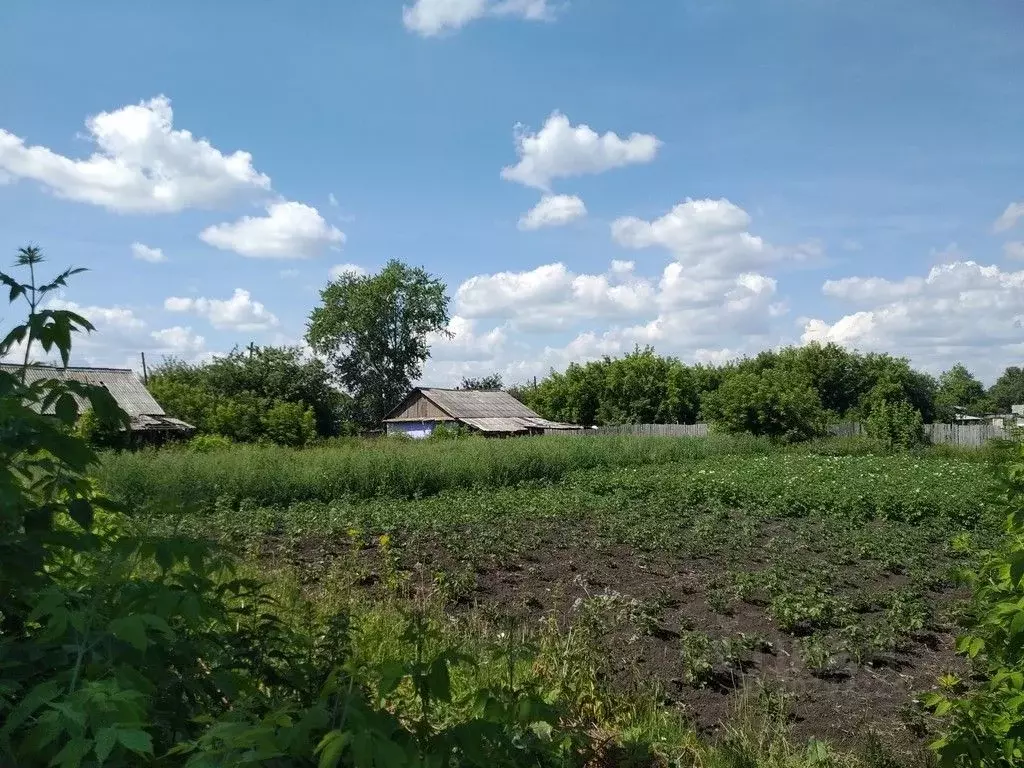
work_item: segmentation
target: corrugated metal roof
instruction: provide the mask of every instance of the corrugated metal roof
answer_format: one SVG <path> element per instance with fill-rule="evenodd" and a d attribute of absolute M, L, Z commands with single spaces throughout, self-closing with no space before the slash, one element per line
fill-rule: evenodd
<path fill-rule="evenodd" d="M 576 426 L 545 420 L 507 392 L 498 390 L 458 390 L 434 388 L 417 388 L 391 413 L 401 413 L 407 408 L 413 395 L 418 392 L 451 417 L 481 431 L 513 433 L 526 431 L 530 429 L 575 429 Z M 439 421 L 443 419 L 417 417 L 415 421 Z M 409 420 L 402 417 L 383 420 L 395 422 Z"/>
<path fill-rule="evenodd" d="M 169 429 L 174 428 L 195 429 L 185 422 L 166 416 L 164 411 L 132 370 L 123 369 L 41 366 L 29 366 L 26 372 L 26 382 L 31 383 L 45 379 L 53 379 L 63 381 L 74 381 L 105 387 L 131 419 L 133 429 Z M 12 373 L 20 372 L 20 366 L 0 363 L 0 370 Z M 80 411 L 88 407 L 88 402 L 75 395 Z"/>
<path fill-rule="evenodd" d="M 459 390 L 428 388 L 420 388 L 420 392 L 448 414 L 458 419 L 475 418 L 540 418 L 537 414 L 505 391 Z"/>
<path fill-rule="evenodd" d="M 494 432 L 511 433 L 528 431 L 530 429 L 576 429 L 576 427 L 551 421 L 538 417 L 484 418 L 476 418 L 468 417 L 459 420 L 464 423 L 483 432 Z"/>

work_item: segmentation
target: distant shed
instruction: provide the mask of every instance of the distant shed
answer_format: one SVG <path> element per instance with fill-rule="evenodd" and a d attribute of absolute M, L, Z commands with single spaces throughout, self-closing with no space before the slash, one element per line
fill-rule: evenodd
<path fill-rule="evenodd" d="M 133 434 L 158 435 L 189 434 L 196 429 L 188 423 L 168 416 L 132 370 L 124 369 L 72 367 L 64 368 L 56 366 L 32 365 L 26 369 L 26 383 L 47 379 L 73 381 L 105 387 L 113 397 L 120 408 L 126 412 L 130 419 L 129 431 Z M 20 373 L 20 366 L 0 363 L 0 370 L 10 373 Z M 80 413 L 89 407 L 88 401 L 74 394 Z"/>
<path fill-rule="evenodd" d="M 415 438 L 427 438 L 439 424 L 463 425 L 473 431 L 492 436 L 529 435 L 580 429 L 574 425 L 565 424 L 544 419 L 504 391 L 461 390 L 434 388 L 414 388 L 384 419 L 387 435 L 402 434 Z"/>

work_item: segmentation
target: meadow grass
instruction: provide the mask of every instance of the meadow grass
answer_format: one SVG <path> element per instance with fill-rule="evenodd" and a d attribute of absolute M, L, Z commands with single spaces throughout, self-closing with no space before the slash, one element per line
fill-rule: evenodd
<path fill-rule="evenodd" d="M 268 505 L 307 501 L 329 501 L 341 498 L 420 498 L 451 489 L 504 487 L 525 481 L 554 480 L 583 469 L 634 467 L 693 461 L 717 456 L 767 454 L 774 449 L 768 441 L 750 437 L 717 437 L 699 438 L 617 437 L 550 437 L 503 440 L 470 439 L 414 442 L 388 439 L 340 442 L 301 450 L 275 446 L 239 445 L 203 454 L 168 449 L 106 454 L 95 474 L 102 490 L 138 506 L 205 508 L 219 499 L 249 500 Z"/>

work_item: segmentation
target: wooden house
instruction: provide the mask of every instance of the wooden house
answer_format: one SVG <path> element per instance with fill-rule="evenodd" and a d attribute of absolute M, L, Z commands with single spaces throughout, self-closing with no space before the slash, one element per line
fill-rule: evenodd
<path fill-rule="evenodd" d="M 158 439 L 175 435 L 189 435 L 196 428 L 185 422 L 168 416 L 132 370 L 125 369 L 47 366 L 43 365 L 31 365 L 26 370 L 26 383 L 51 379 L 80 382 L 104 387 L 113 397 L 121 409 L 126 412 L 130 420 L 128 430 L 134 437 L 138 436 Z M 21 366 L 0 363 L 0 370 L 10 373 L 19 373 Z M 89 407 L 88 401 L 75 395 L 80 413 Z"/>
<path fill-rule="evenodd" d="M 506 392 L 498 390 L 489 391 L 430 388 L 415 388 L 383 419 L 388 435 L 402 434 L 415 438 L 427 438 L 438 425 L 461 425 L 471 431 L 490 436 L 530 435 L 579 429 L 574 425 L 563 424 L 544 419 Z"/>

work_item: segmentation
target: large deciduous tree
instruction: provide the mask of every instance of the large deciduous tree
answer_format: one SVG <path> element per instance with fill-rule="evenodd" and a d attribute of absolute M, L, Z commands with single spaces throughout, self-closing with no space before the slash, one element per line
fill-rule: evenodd
<path fill-rule="evenodd" d="M 1011 366 L 1006 368 L 1003 373 L 988 391 L 988 397 L 997 408 L 1004 412 L 1008 412 L 1013 405 L 1024 404 L 1024 369 L 1017 366 Z"/>
<path fill-rule="evenodd" d="M 377 275 L 342 274 L 321 291 L 322 305 L 314 309 L 309 318 L 306 339 L 314 351 L 328 358 L 338 382 L 354 398 L 358 420 L 366 425 L 378 425 L 390 407 L 396 404 L 421 374 L 423 364 L 429 357 L 429 339 L 431 335 L 447 333 L 449 301 L 445 284 L 422 270 L 392 259 Z"/>
<path fill-rule="evenodd" d="M 940 418 L 944 421 L 948 421 L 954 418 L 958 410 L 974 411 L 980 407 L 985 396 L 984 385 L 963 365 L 958 363 L 940 375 L 937 394 L 935 398 L 937 410 Z"/>

